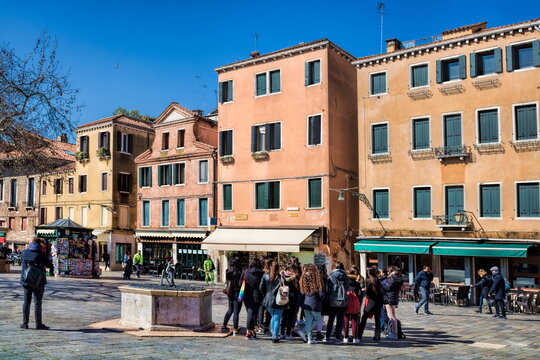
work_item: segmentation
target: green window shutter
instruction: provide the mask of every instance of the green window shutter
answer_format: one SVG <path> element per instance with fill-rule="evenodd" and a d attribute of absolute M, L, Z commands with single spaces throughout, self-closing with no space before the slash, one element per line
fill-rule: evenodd
<path fill-rule="evenodd" d="M 157 169 L 158 169 L 158 186 L 162 186 L 163 184 L 162 171 L 163 173 L 163 165 L 159 165 Z"/>
<path fill-rule="evenodd" d="M 494 60 L 495 72 L 497 73 L 501 73 L 502 71 L 502 49 L 500 48 L 496 48 L 495 50 L 494 48 L 494 52 L 495 62 Z"/>
<path fill-rule="evenodd" d="M 175 184 L 175 185 L 179 183 L 178 171 L 179 169 L 179 164 L 173 164 L 173 184 Z"/>
<path fill-rule="evenodd" d="M 318 60 L 313 62 L 313 76 L 312 74 L 313 79 L 313 83 L 316 84 L 320 83 L 321 78 L 320 80 L 321 75 L 320 70 L 320 60 Z"/>
<path fill-rule="evenodd" d="M 444 123 L 445 147 L 452 148 L 456 148 L 462 145 L 461 140 L 461 115 L 449 115 L 444 117 Z"/>
<path fill-rule="evenodd" d="M 225 140 L 225 132 L 220 130 L 218 139 L 219 143 L 219 156 L 223 156 L 225 151 L 224 152 Z"/>
<path fill-rule="evenodd" d="M 481 214 L 479 214 L 483 217 L 500 217 L 500 189 L 499 185 L 481 185 Z"/>
<path fill-rule="evenodd" d="M 470 76 L 472 77 L 476 77 L 477 75 L 477 54 L 473 52 L 473 53 L 470 54 Z"/>
<path fill-rule="evenodd" d="M 262 74 L 256 75 L 256 94 L 257 96 L 264 95 L 267 93 L 266 84 L 266 73 Z"/>
<path fill-rule="evenodd" d="M 143 226 L 149 226 L 150 224 L 149 209 L 150 211 L 150 202 L 148 201 L 143 201 L 143 216 L 142 223 L 143 221 Z"/>
<path fill-rule="evenodd" d="M 442 62 L 441 60 L 437 60 L 436 63 L 436 81 L 437 83 L 441 83 L 443 82 L 442 75 Z"/>
<path fill-rule="evenodd" d="M 413 121 L 413 149 L 415 150 L 422 149 L 426 149 L 430 147 L 429 126 L 429 119 L 418 119 Z"/>
<path fill-rule="evenodd" d="M 166 168 L 167 177 L 166 178 L 166 183 L 167 185 L 171 185 L 172 183 L 172 165 L 167 165 Z"/>
<path fill-rule="evenodd" d="M 177 199 L 177 226 L 185 226 L 185 200 L 183 199 Z"/>
<path fill-rule="evenodd" d="M 226 145 L 225 150 L 227 155 L 232 155 L 233 151 L 233 132 L 232 130 L 228 130 L 225 135 L 226 143 Z"/>
<path fill-rule="evenodd" d="M 374 193 L 375 201 L 375 206 L 374 208 L 375 212 L 374 217 L 385 218 L 389 218 L 388 190 L 375 190 Z"/>
<path fill-rule="evenodd" d="M 308 181 L 309 201 L 308 207 L 311 208 L 317 208 L 322 207 L 322 180 L 320 179 L 309 179 Z"/>
<path fill-rule="evenodd" d="M 223 187 L 223 210 L 232 210 L 232 185 L 230 184 L 224 184 Z"/>
<path fill-rule="evenodd" d="M 478 113 L 479 119 L 479 143 L 487 143 L 498 142 L 498 110 L 486 110 Z"/>
<path fill-rule="evenodd" d="M 538 184 L 518 184 L 518 217 L 534 217 L 534 213 L 538 214 Z M 532 198 L 536 195 L 536 199 Z"/>
<path fill-rule="evenodd" d="M 281 123 L 273 123 L 270 128 L 272 137 L 271 135 L 272 150 L 281 149 Z"/>
<path fill-rule="evenodd" d="M 147 182 L 148 186 L 152 187 L 152 167 L 150 167 L 152 166 L 148 167 L 147 178 Z"/>
<path fill-rule="evenodd" d="M 466 57 L 465 55 L 461 55 L 458 59 L 459 59 L 459 63 L 460 77 L 461 79 L 465 79 L 467 77 L 466 72 Z"/>
<path fill-rule="evenodd" d="M 305 86 L 311 85 L 310 84 L 310 64 L 309 62 L 305 62 Z"/>
<path fill-rule="evenodd" d="M 276 93 L 281 91 L 280 76 L 280 70 L 278 70 L 270 72 L 270 92 L 272 93 Z"/>
<path fill-rule="evenodd" d="M 273 129 L 272 124 L 265 124 L 265 148 L 260 150 L 264 150 L 268 151 L 272 150 L 272 142 L 273 138 L 272 127 Z"/>
<path fill-rule="evenodd" d="M 278 182 L 273 182 L 269 183 L 269 201 L 272 201 L 272 204 L 269 204 L 269 208 L 275 209 L 279 209 L 280 207 L 280 183 Z"/>
<path fill-rule="evenodd" d="M 163 201 L 162 202 L 162 218 L 161 225 L 164 226 L 169 226 L 169 201 L 167 200 Z"/>
<path fill-rule="evenodd" d="M 252 126 L 251 129 L 251 152 L 253 153 L 257 151 L 257 137 L 258 127 L 256 126 Z"/>
<path fill-rule="evenodd" d="M 139 180 L 139 187 L 143 187 L 143 168 L 140 167 L 138 172 Z"/>
<path fill-rule="evenodd" d="M 530 184 L 529 186 L 529 190 L 530 212 L 530 216 L 533 217 L 540 217 L 540 203 L 539 184 L 537 183 L 535 184 Z"/>
<path fill-rule="evenodd" d="M 203 198 L 199 199 L 199 225 L 202 226 L 207 226 L 208 224 L 208 201 L 206 198 Z"/>
<path fill-rule="evenodd" d="M 388 152 L 387 124 L 381 124 L 379 125 L 374 125 L 372 128 L 372 144 L 373 150 L 371 151 L 375 154 Z"/>
<path fill-rule="evenodd" d="M 533 62 L 533 66 L 538 67 L 540 66 L 540 40 L 535 40 L 532 42 Z"/>
<path fill-rule="evenodd" d="M 417 87 L 421 86 L 428 85 L 428 66 L 426 65 L 420 65 L 412 68 L 412 87 Z"/>
<path fill-rule="evenodd" d="M 218 85 L 218 99 L 220 103 L 221 103 L 225 102 L 223 100 L 223 82 L 219 82 Z"/>
<path fill-rule="evenodd" d="M 268 183 L 257 183 L 256 186 L 256 209 L 267 209 L 268 207 Z"/>
<path fill-rule="evenodd" d="M 514 58 L 513 51 L 513 47 L 512 45 L 508 45 L 507 47 L 506 45 L 506 67 L 508 72 L 510 72 L 514 70 L 513 59 Z"/>
<path fill-rule="evenodd" d="M 537 128 L 536 111 L 536 105 L 529 105 L 525 106 L 520 106 L 515 109 L 516 114 L 516 140 L 525 140 L 536 139 L 538 136 Z"/>
<path fill-rule="evenodd" d="M 414 193 L 415 197 L 414 198 L 415 203 L 414 204 L 415 208 L 414 209 L 414 218 L 429 218 L 431 215 L 430 192 L 430 188 L 415 188 Z"/>
<path fill-rule="evenodd" d="M 227 81 L 227 101 L 233 101 L 234 98 L 233 93 L 233 82 L 234 81 L 231 80 Z"/>

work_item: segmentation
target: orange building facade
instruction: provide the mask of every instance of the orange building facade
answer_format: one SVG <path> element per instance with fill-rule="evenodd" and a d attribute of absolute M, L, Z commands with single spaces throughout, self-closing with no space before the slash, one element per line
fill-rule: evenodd
<path fill-rule="evenodd" d="M 217 220 L 218 229 L 203 242 L 203 247 L 225 264 L 230 256 L 237 255 L 247 261 L 251 255 L 271 254 L 278 257 L 298 256 L 303 263 L 326 262 L 333 258 L 349 262 L 353 260 L 352 240 L 357 232 L 357 201 L 353 199 L 338 200 L 339 192 L 332 189 L 357 187 L 356 87 L 355 71 L 351 64 L 353 56 L 327 40 L 323 39 L 262 55 L 253 52 L 250 59 L 217 68 L 219 87 L 219 146 Z"/>
<path fill-rule="evenodd" d="M 540 205 L 539 188 L 540 176 L 536 165 L 540 160 L 539 94 L 540 64 L 540 20 L 493 28 L 486 28 L 486 22 L 446 31 L 424 44 L 387 40 L 387 53 L 360 58 L 353 63 L 357 69 L 360 190 L 369 200 L 372 210 L 362 205 L 360 209 L 361 237 L 355 247 L 361 254 L 362 269 L 368 264 L 397 265 L 403 268 L 410 278 L 426 263 L 433 267 L 436 282 L 467 284 L 477 281 L 476 271 L 481 268 L 488 270 L 496 264 L 515 287 L 538 288 L 540 279 Z"/>

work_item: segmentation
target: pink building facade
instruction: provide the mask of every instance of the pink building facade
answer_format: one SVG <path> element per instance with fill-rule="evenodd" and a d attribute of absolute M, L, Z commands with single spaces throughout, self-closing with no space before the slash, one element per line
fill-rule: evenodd
<path fill-rule="evenodd" d="M 215 120 L 203 116 L 197 111 L 191 111 L 173 102 L 165 110 L 154 122 L 155 138 L 151 148 L 139 156 L 136 160 L 138 178 L 137 183 L 137 227 L 135 234 L 139 250 L 142 250 L 145 264 L 152 270 L 157 270 L 160 264 L 171 258 L 185 267 L 200 267 L 206 256 L 200 245 L 209 232 L 211 218 L 215 218 L 215 195 L 214 182 L 216 178 L 215 165 L 217 161 L 217 125 Z"/>

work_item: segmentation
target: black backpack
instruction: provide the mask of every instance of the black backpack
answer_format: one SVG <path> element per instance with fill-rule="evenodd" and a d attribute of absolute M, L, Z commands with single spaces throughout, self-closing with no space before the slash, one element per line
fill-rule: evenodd
<path fill-rule="evenodd" d="M 333 285 L 333 290 L 334 291 L 330 292 L 329 301 L 330 306 L 333 307 L 345 308 L 347 305 L 347 297 L 345 288 L 344 281 L 340 281 L 331 277 L 330 279 Z"/>
<path fill-rule="evenodd" d="M 45 278 L 45 271 L 34 263 L 30 261 L 27 265 L 25 270 L 23 274 L 23 280 L 27 286 L 34 290 L 39 290 L 42 286 L 43 281 Z"/>

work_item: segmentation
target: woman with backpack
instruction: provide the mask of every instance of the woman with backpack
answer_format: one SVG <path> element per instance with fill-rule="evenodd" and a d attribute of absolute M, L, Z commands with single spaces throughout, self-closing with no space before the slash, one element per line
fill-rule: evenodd
<path fill-rule="evenodd" d="M 281 325 L 281 339 L 293 340 L 292 331 L 296 322 L 299 309 L 299 299 L 300 295 L 299 288 L 299 281 L 300 277 L 299 274 L 300 270 L 292 263 L 288 263 L 281 275 L 283 284 L 288 287 L 288 302 L 282 316 Z"/>
<path fill-rule="evenodd" d="M 243 303 L 238 301 L 239 293 L 241 285 L 242 271 L 239 257 L 233 258 L 229 267 L 226 272 L 226 287 L 224 291 L 228 299 L 228 311 L 226 312 L 221 330 L 223 332 L 229 332 L 228 323 L 229 319 L 233 316 L 233 335 L 239 334 L 239 314 Z"/>
<path fill-rule="evenodd" d="M 358 322 L 361 305 L 362 293 L 363 293 L 362 288 L 359 282 L 359 277 L 358 270 L 352 266 L 348 272 L 349 286 L 347 289 L 347 305 L 345 309 L 344 324 L 344 343 L 352 342 L 356 344 L 360 342 L 357 338 Z M 349 324 L 351 325 L 352 331 L 352 337 L 349 337 Z"/>
<path fill-rule="evenodd" d="M 245 338 L 249 340 L 253 340 L 257 338 L 255 328 L 256 317 L 258 316 L 258 312 L 262 298 L 259 287 L 264 273 L 261 269 L 261 263 L 258 258 L 254 258 L 250 263 L 248 269 L 244 271 L 243 281 L 245 281 L 244 296 L 243 300 L 247 311 L 247 330 Z"/>
<path fill-rule="evenodd" d="M 381 322 L 380 324 L 380 315 L 383 304 L 383 292 L 376 268 L 371 267 L 367 269 L 368 275 L 366 281 L 365 297 L 366 296 L 364 311 L 358 328 L 357 337 L 361 341 L 368 317 L 375 317 L 375 331 L 373 341 L 380 341 Z"/>
<path fill-rule="evenodd" d="M 323 300 L 325 296 L 324 291 L 324 286 L 320 272 L 314 264 L 309 264 L 304 266 L 304 267 L 300 281 L 300 291 L 301 295 L 300 305 L 304 312 L 305 316 L 305 328 L 296 332 L 309 344 L 316 344 L 317 342 L 312 336 L 313 325 L 317 324 L 321 315 Z"/>
<path fill-rule="evenodd" d="M 398 339 L 399 331 L 399 321 L 396 316 L 396 309 L 399 303 L 401 288 L 403 283 L 401 277 L 401 270 L 393 266 L 390 266 L 387 271 L 389 274 L 388 278 L 382 281 L 383 294 L 384 294 L 383 300 L 390 325 L 390 333 L 386 336 L 390 339 Z"/>
<path fill-rule="evenodd" d="M 342 343 L 343 331 L 343 326 L 345 310 L 347 303 L 346 289 L 349 289 L 349 279 L 344 270 L 344 266 L 342 262 L 338 261 L 333 265 L 333 270 L 327 281 L 327 290 L 329 305 L 329 314 L 326 333 L 326 342 L 329 343 L 332 332 L 334 320 L 336 320 L 335 339 L 334 344 L 339 345 Z"/>
<path fill-rule="evenodd" d="M 286 304 L 282 304 L 286 294 L 284 293 L 285 289 L 282 284 L 278 262 L 273 260 L 269 266 L 270 271 L 266 274 L 264 274 L 260 284 L 260 292 L 263 297 L 263 306 L 265 306 L 271 315 L 270 329 L 272 337 L 272 343 L 279 343 L 279 333 L 281 317 Z"/>

